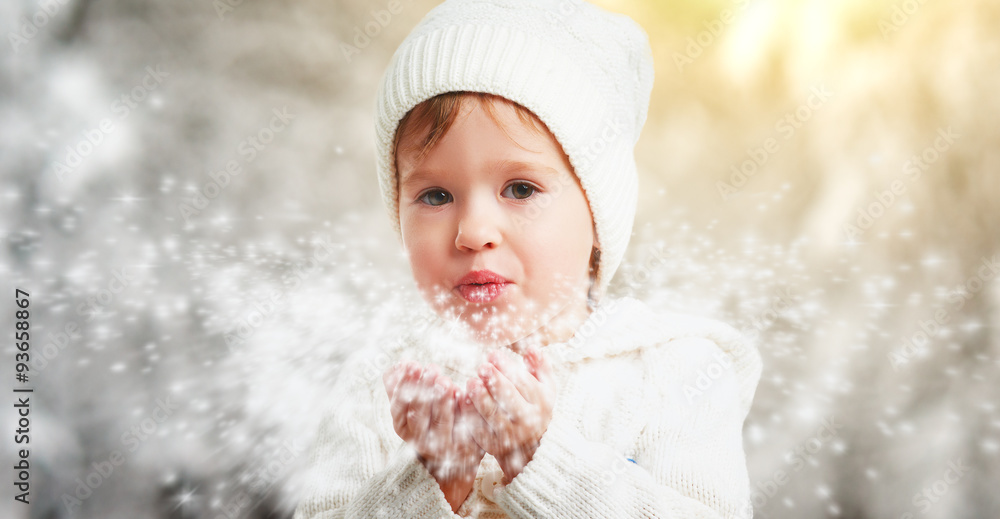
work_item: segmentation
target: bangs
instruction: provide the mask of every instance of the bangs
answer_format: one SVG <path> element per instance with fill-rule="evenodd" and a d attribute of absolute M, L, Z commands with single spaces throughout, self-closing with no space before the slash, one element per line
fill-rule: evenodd
<path fill-rule="evenodd" d="M 504 132 L 510 139 L 510 134 L 500 121 L 495 110 L 495 103 L 507 103 L 514 108 L 520 121 L 532 131 L 540 135 L 545 135 L 549 133 L 544 124 L 534 113 L 519 104 L 497 95 L 479 92 L 457 91 L 444 93 L 424 101 L 409 111 L 400 122 L 392 146 L 397 183 L 398 181 L 398 163 L 395 159 L 401 151 L 418 152 L 416 160 L 418 163 L 447 132 L 453 124 L 456 118 L 468 102 L 477 101 L 488 115 Z M 422 133 L 425 137 L 416 140 L 416 144 L 400 148 L 401 142 Z"/>

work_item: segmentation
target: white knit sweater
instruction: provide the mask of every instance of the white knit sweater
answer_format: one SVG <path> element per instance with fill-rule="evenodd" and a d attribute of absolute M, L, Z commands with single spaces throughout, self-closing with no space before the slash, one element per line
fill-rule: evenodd
<path fill-rule="evenodd" d="M 532 459 L 506 487 L 500 484 L 502 473 L 495 459 L 487 453 L 479 467 L 473 491 L 455 515 L 436 482 L 417 458 L 414 450 L 395 435 L 381 373 L 386 362 L 408 357 L 450 368 L 455 382 L 465 387 L 462 375 L 484 360 L 482 354 L 471 362 L 449 357 L 419 341 L 406 341 L 382 352 L 360 351 L 346 363 L 335 390 L 336 412 L 325 418 L 311 454 L 311 473 L 307 490 L 295 512 L 295 518 L 534 518 L 603 517 L 712 518 L 751 518 L 749 483 L 741 432 L 762 369 L 759 354 L 732 328 L 716 321 L 680 314 L 656 313 L 635 298 L 606 299 L 566 343 L 551 344 L 541 350 L 553 363 L 560 390 L 553 417 Z"/>

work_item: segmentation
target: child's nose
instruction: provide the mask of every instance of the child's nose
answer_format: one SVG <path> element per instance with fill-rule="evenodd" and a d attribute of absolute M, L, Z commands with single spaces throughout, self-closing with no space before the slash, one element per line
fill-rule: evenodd
<path fill-rule="evenodd" d="M 500 227 L 502 216 L 490 209 L 489 204 L 469 204 L 462 213 L 458 225 L 455 243 L 456 247 L 464 251 L 476 251 L 484 249 L 497 247 L 502 241 L 502 233 Z"/>

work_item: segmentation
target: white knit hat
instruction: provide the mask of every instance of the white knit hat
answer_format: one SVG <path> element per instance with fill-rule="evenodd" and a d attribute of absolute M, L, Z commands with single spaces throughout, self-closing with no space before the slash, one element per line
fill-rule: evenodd
<path fill-rule="evenodd" d="M 600 298 L 621 261 L 630 238 L 636 210 L 638 183 L 633 149 L 646 119 L 654 75 L 652 54 L 646 32 L 626 15 L 611 13 L 581 0 L 447 0 L 429 12 L 398 47 L 378 88 L 376 106 L 376 164 L 381 192 L 396 233 L 400 232 L 393 140 L 400 120 L 416 105 L 437 95 L 455 90 L 496 94 L 531 110 L 548 127 L 568 156 L 590 204 L 600 253 L 593 298 Z"/>

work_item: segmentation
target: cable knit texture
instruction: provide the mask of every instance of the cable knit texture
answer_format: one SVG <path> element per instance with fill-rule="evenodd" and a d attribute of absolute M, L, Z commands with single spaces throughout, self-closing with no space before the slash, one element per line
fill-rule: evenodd
<path fill-rule="evenodd" d="M 486 357 L 474 347 L 457 348 L 447 343 L 447 327 L 439 321 L 381 350 L 361 350 L 350 357 L 331 397 L 340 405 L 325 419 L 311 453 L 309 484 L 294 518 L 508 518 L 636 517 L 659 518 L 752 518 L 749 481 L 742 442 L 742 428 L 762 369 L 758 350 L 742 341 L 739 332 L 720 322 L 688 315 L 655 312 L 638 300 L 629 297 L 603 300 L 568 342 L 548 345 L 541 350 L 553 365 L 559 389 L 554 415 L 532 459 L 506 487 L 501 484 L 502 471 L 494 458 L 487 453 L 480 465 L 472 493 L 454 514 L 435 480 L 419 461 L 413 449 L 395 435 L 381 374 L 389 364 L 404 358 L 436 363 L 460 385 Z"/>
<path fill-rule="evenodd" d="M 484 92 L 502 96 L 531 110 L 549 128 L 567 155 L 590 203 L 601 254 L 595 285 L 595 299 L 601 297 L 623 257 L 631 234 L 637 204 L 638 182 L 633 149 L 646 120 L 654 76 L 653 59 L 648 37 L 642 28 L 627 16 L 609 12 L 581 0 L 447 0 L 428 13 L 397 49 L 386 70 L 375 99 L 376 165 L 382 197 L 395 231 L 400 232 L 395 156 L 392 144 L 400 121 L 414 106 L 437 95 L 454 91 Z"/>

